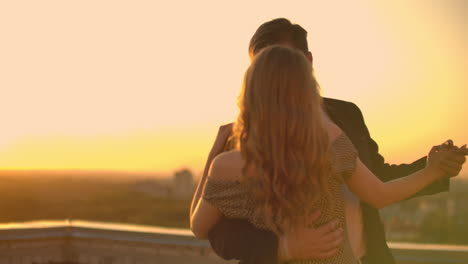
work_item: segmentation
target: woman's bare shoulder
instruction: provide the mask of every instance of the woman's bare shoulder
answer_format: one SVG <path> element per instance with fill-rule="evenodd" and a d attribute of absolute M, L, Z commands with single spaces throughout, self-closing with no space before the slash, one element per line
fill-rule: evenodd
<path fill-rule="evenodd" d="M 324 113 L 324 122 L 323 122 L 325 130 L 326 130 L 329 138 L 330 143 L 334 142 L 338 137 L 340 137 L 343 132 L 339 126 L 337 125 Z"/>
<path fill-rule="evenodd" d="M 230 180 L 235 181 L 239 179 L 241 175 L 244 164 L 245 163 L 240 152 L 237 150 L 232 150 L 230 151 L 224 152 L 215 157 L 211 165 L 209 176 L 214 179 L 226 180 Z"/>

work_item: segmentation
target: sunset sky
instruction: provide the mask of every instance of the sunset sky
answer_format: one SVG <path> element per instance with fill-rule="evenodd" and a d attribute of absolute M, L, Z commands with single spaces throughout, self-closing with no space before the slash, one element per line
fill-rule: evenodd
<path fill-rule="evenodd" d="M 309 33 L 309 45 L 314 57 L 314 67 L 325 96 L 354 102 L 361 108 L 372 137 L 377 141 L 386 160 L 393 163 L 410 162 L 426 154 L 432 146 L 450 138 L 460 145 L 468 142 L 468 107 L 466 103 L 468 83 L 468 0 L 327 1 L 99 1 L 18 1 L 0 1 L 0 170 L 63 169 L 172 172 L 186 166 L 198 174 L 202 169 L 219 125 L 233 121 L 237 114 L 236 99 L 244 72 L 249 62 L 247 48 L 250 37 L 261 23 L 279 17 L 285 17 L 303 26 Z"/>

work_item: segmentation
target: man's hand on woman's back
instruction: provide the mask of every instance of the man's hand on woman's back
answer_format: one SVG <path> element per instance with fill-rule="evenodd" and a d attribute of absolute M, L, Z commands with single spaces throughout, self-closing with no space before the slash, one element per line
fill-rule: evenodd
<path fill-rule="evenodd" d="M 319 227 L 315 227 L 314 224 L 320 217 L 320 211 L 315 211 L 311 216 L 307 225 L 297 227 L 286 235 L 280 236 L 278 243 L 279 256 L 283 260 L 308 259 L 322 259 L 331 257 L 338 253 L 338 249 L 343 240 L 344 233 L 342 227 L 340 229 L 338 220 L 331 221 Z"/>

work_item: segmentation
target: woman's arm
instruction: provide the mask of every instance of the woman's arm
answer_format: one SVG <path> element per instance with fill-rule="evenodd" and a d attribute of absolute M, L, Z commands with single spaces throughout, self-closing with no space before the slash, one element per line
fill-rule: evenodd
<path fill-rule="evenodd" d="M 208 235 L 210 231 L 221 219 L 223 215 L 219 209 L 202 198 L 199 198 L 190 218 L 190 225 L 191 229 L 195 236 L 199 239 L 208 239 Z M 222 165 L 223 161 L 222 162 L 219 155 L 213 161 L 206 178 L 217 178 L 221 176 L 224 170 Z M 201 196 L 201 191 L 199 195 Z"/>
<path fill-rule="evenodd" d="M 191 229 L 195 236 L 199 239 L 208 239 L 208 235 L 211 230 L 218 222 L 223 216 L 221 212 L 215 207 L 206 201 L 202 198 L 203 199 L 199 199 L 198 204 L 195 209 L 190 220 L 190 225 Z"/>
<path fill-rule="evenodd" d="M 190 219 L 199 201 L 204 187 L 206 182 L 210 165 L 215 157 L 219 154 L 223 152 L 227 140 L 231 134 L 233 124 L 232 123 L 224 125 L 219 128 L 217 136 L 208 157 L 204 170 L 203 174 L 199 182 L 194 195 L 192 201 L 190 209 Z"/>
<path fill-rule="evenodd" d="M 348 103 L 346 106 L 346 111 L 349 115 L 349 118 L 355 121 L 349 123 L 350 129 L 347 131 L 359 131 L 359 140 L 353 141 L 358 149 L 360 147 L 361 156 L 363 163 L 380 179 L 385 182 L 404 177 L 424 168 L 426 164 L 427 157 L 421 158 L 411 163 L 405 164 L 391 164 L 386 162 L 384 158 L 379 152 L 379 148 L 376 142 L 372 138 L 370 134 L 361 111 L 358 106 L 352 103 Z M 424 195 L 434 194 L 450 190 L 449 189 L 450 181 L 450 177 L 445 177 L 433 182 L 418 192 L 408 198 Z M 452 176 L 456 176 L 460 171 L 461 166 L 464 162 L 463 157 L 455 157 L 454 159 L 458 164 L 458 170 L 453 168 L 441 167 L 447 173 Z"/>
<path fill-rule="evenodd" d="M 440 149 L 433 148 L 429 154 L 428 159 L 428 164 L 425 168 L 405 177 L 386 182 L 383 182 L 372 173 L 358 158 L 357 161 L 355 170 L 351 177 L 346 178 L 346 182 L 350 189 L 362 200 L 376 208 L 382 208 L 391 204 L 409 197 L 422 189 L 434 181 L 444 176 L 444 172 L 439 169 L 439 165 L 443 160 L 451 158 L 456 153 L 452 150 L 446 149 Z"/>

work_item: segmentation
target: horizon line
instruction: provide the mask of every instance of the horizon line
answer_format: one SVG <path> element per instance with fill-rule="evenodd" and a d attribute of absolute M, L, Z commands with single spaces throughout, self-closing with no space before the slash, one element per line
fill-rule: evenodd
<path fill-rule="evenodd" d="M 177 169 L 170 171 L 163 170 L 159 171 L 145 170 L 129 170 L 107 169 L 6 169 L 0 168 L 0 175 L 9 174 L 21 175 L 32 174 L 37 174 L 41 175 L 45 174 L 52 175 L 66 174 L 79 175 L 88 175 L 92 174 L 105 175 L 116 175 L 129 176 L 133 175 L 140 176 L 171 176 L 177 172 L 185 169 L 186 168 Z M 187 169 L 193 173 L 195 172 L 193 170 Z"/>

